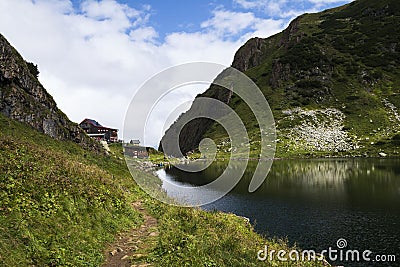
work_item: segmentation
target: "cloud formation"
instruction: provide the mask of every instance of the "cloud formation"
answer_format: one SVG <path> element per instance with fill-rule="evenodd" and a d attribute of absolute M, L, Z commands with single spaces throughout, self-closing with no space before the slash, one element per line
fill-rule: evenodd
<path fill-rule="evenodd" d="M 299 15 L 303 13 L 312 13 L 325 8 L 329 5 L 334 4 L 345 4 L 350 2 L 353 0 L 296 0 L 292 1 L 288 0 L 233 0 L 235 4 L 247 10 L 257 10 L 262 12 L 274 18 L 292 18 Z"/>
<path fill-rule="evenodd" d="M 254 13 L 248 12 L 235 12 L 222 9 L 217 9 L 212 12 L 214 16 L 210 19 L 205 21 L 201 24 L 202 29 L 207 29 L 208 33 L 223 39 L 230 38 L 237 39 L 238 34 L 240 36 L 239 41 L 245 41 L 250 38 L 255 36 L 264 37 L 269 36 L 275 33 L 277 29 L 282 29 L 284 22 L 283 20 L 266 19 L 262 19 L 255 16 Z"/>
<path fill-rule="evenodd" d="M 74 121 L 78 122 L 86 117 L 95 118 L 105 125 L 122 129 L 125 112 L 132 96 L 144 81 L 165 68 L 181 63 L 195 61 L 207 61 L 230 65 L 235 52 L 245 40 L 241 38 L 235 38 L 235 35 L 242 34 L 247 37 L 256 33 L 265 37 L 280 30 L 284 27 L 280 21 L 268 20 L 257 18 L 249 12 L 243 13 L 225 11 L 221 9 L 214 11 L 211 19 L 202 23 L 200 31 L 190 33 L 182 32 L 174 32 L 167 35 L 164 40 L 159 40 L 157 30 L 149 25 L 151 18 L 151 8 L 147 5 L 138 10 L 113 0 L 96 1 L 92 0 L 83 1 L 77 8 L 69 1 L 58 0 L 54 1 L 45 0 L 29 1 L 0 0 L 0 26 L 2 33 L 22 54 L 25 58 L 38 64 L 40 72 L 39 78 L 46 88 L 54 97 L 60 108 Z M 200 91 L 194 89 L 184 94 L 177 95 L 175 105 L 190 100 Z M 157 145 L 160 136 L 153 136 L 147 145 Z M 164 110 L 173 109 L 174 101 L 168 101 Z M 165 114 L 157 114 L 152 117 L 162 120 Z M 153 125 L 160 125 L 160 121 L 155 121 Z"/>
<path fill-rule="evenodd" d="M 166 68 L 182 63 L 198 61 L 219 63 L 229 66 L 237 49 L 248 39 L 255 36 L 267 37 L 282 30 L 287 23 L 287 19 L 257 16 L 252 10 L 267 5 L 270 10 L 282 11 L 282 5 L 289 1 L 233 0 L 243 8 L 239 10 L 228 10 L 224 7 L 219 6 L 192 32 L 179 31 L 168 33 L 160 40 L 160 33 L 152 26 L 152 8 L 147 4 L 136 9 L 114 0 L 83 0 L 77 5 L 65 0 L 0 0 L 0 31 L 26 59 L 39 65 L 40 74 L 39 79 L 54 97 L 59 106 L 73 121 L 78 122 L 87 117 L 93 118 L 105 125 L 122 129 L 125 113 L 134 93 L 147 79 Z M 205 88 L 192 88 L 184 93 L 174 95 L 173 102 L 170 97 L 157 114 L 153 114 L 154 121 L 153 126 L 154 132 L 146 145 L 156 146 L 161 136 L 159 126 L 164 124 L 164 120 L 168 117 L 167 110 L 172 110 L 180 104 L 191 100 Z M 332 0 L 311 0 L 315 5 Z M 136 136 L 124 136 L 125 140 Z"/>

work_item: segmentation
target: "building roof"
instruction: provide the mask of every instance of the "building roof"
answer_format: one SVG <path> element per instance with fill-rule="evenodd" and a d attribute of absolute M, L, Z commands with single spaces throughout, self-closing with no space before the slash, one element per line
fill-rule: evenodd
<path fill-rule="evenodd" d="M 102 125 L 98 122 L 97 121 L 92 119 L 87 119 L 86 117 L 86 119 L 81 122 L 81 123 L 86 122 L 87 122 L 93 125 L 98 127 L 102 127 Z"/>
<path fill-rule="evenodd" d="M 118 129 L 106 127 L 101 125 L 100 123 L 95 120 L 86 118 L 86 119 L 83 120 L 80 124 L 80 125 L 84 123 L 88 123 L 93 125 L 94 126 L 99 129 L 110 130 L 114 131 L 118 131 Z"/>

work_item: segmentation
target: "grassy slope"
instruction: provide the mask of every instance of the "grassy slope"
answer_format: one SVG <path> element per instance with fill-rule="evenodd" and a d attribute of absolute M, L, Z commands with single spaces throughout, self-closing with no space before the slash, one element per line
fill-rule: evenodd
<path fill-rule="evenodd" d="M 399 156 L 400 148 L 395 136 L 400 132 L 400 124 L 390 109 L 383 103 L 383 99 L 388 100 L 400 111 L 400 71 L 398 67 L 400 63 L 400 53 L 390 51 L 400 36 L 400 30 L 396 26 L 400 18 L 400 4 L 394 0 L 376 1 L 363 0 L 341 7 L 314 14 L 307 14 L 299 17 L 299 29 L 292 37 L 288 45 L 277 48 L 283 33 L 268 38 L 269 45 L 265 47 L 260 65 L 250 69 L 246 73 L 262 90 L 272 109 L 278 129 L 277 157 L 329 156 L 355 156 L 362 155 L 377 156 L 379 152 L 384 151 L 391 156 Z M 334 108 L 342 112 L 346 117 L 343 123 L 343 127 L 352 141 L 358 145 L 359 149 L 335 152 L 330 150 L 315 150 L 290 137 L 290 131 L 304 122 L 304 118 L 291 119 L 281 111 L 300 107 L 307 110 Z M 256 157 L 259 153 L 257 142 L 260 138 L 256 120 L 244 102 L 234 95 L 230 104 L 242 119 L 247 127 L 251 141 L 252 156 Z M 272 62 L 278 62 L 290 68 L 291 74 L 276 87 L 272 87 L 270 83 L 273 71 Z M 223 128 L 214 124 L 205 135 L 220 143 L 227 138 Z M 388 15 L 380 16 L 368 15 L 366 6 L 373 10 L 384 10 L 388 4 L 390 8 Z M 220 149 L 220 155 L 224 157 L 224 152 L 230 145 Z M 314 74 L 317 66 L 321 72 Z M 295 41 L 299 38 L 300 42 Z"/>
<path fill-rule="evenodd" d="M 133 209 L 129 204 L 141 198 L 150 213 L 158 219 L 160 235 L 156 245 L 147 257 L 148 262 L 154 262 L 156 266 L 266 266 L 256 260 L 256 252 L 266 244 L 276 249 L 281 248 L 288 249 L 284 242 L 265 239 L 256 234 L 244 220 L 231 214 L 216 212 L 205 212 L 198 209 L 169 206 L 158 202 L 149 197 L 136 185 L 126 167 L 124 160 L 119 159 L 122 147 L 111 146 L 114 155 L 108 156 L 92 155 L 73 143 L 56 141 L 23 124 L 11 120 L 0 115 L 0 210 L 0 266 L 99 266 L 103 260 L 103 250 L 116 233 L 140 225 L 142 221 L 140 213 Z M 292 263 L 297 266 L 315 266 L 311 263 Z M 142 176 L 151 175 L 139 171 L 132 174 Z"/>
<path fill-rule="evenodd" d="M 0 265 L 5 266 L 48 265 L 87 266 L 98 266 L 102 261 L 102 250 L 104 242 L 112 240 L 113 236 L 117 231 L 140 224 L 141 219 L 138 213 L 125 204 L 138 194 L 125 194 L 121 187 L 134 193 L 137 189 L 125 171 L 119 171 L 121 163 L 112 157 L 96 156 L 86 152 L 74 143 L 56 141 L 23 124 L 17 123 L 1 116 L 0 121 L 1 128 L 0 139 L 0 228 Z"/>

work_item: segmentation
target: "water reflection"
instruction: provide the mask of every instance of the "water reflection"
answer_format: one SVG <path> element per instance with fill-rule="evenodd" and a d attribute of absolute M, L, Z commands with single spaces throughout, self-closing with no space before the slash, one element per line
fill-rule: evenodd
<path fill-rule="evenodd" d="M 257 162 L 250 162 L 242 178 L 238 184 L 228 195 L 214 203 L 204 206 L 205 209 L 216 209 L 248 217 L 255 223 L 256 230 L 268 236 L 287 237 L 293 243 L 298 243 L 302 248 L 322 250 L 335 245 L 336 240 L 345 237 L 353 249 L 369 249 L 378 253 L 387 253 L 396 254 L 400 244 L 400 159 L 322 159 L 320 160 L 289 160 L 275 161 L 267 179 L 255 193 L 248 193 L 248 186 Z M 188 173 L 182 172 L 175 168 L 160 171 L 159 174 L 173 182 L 187 186 L 199 186 L 214 180 L 225 170 L 226 164 L 219 162 L 213 164 L 204 171 L 197 173 Z M 243 162 L 237 161 L 230 171 L 234 172 Z M 170 195 L 179 195 L 179 192 L 170 192 L 165 188 Z M 357 266 L 357 264 L 346 264 L 346 266 Z"/>
<path fill-rule="evenodd" d="M 251 194 L 254 197 L 276 196 L 287 197 L 293 195 L 307 197 L 311 197 L 328 198 L 333 195 L 336 199 L 349 200 L 371 204 L 373 199 L 379 200 L 380 202 L 385 201 L 387 205 L 395 207 L 399 204 L 400 196 L 400 169 L 398 160 L 344 159 L 336 159 L 328 160 L 324 159 L 322 160 L 289 160 L 275 161 L 266 181 L 262 185 L 255 193 Z M 201 186 L 209 183 L 213 181 L 222 174 L 225 169 L 228 173 L 234 173 L 238 169 L 242 169 L 242 165 L 247 163 L 242 161 L 238 161 L 233 163 L 231 168 L 226 170 L 226 163 L 222 162 L 215 162 L 210 167 L 203 171 L 196 173 L 187 173 L 173 167 L 165 170 L 160 170 L 158 174 L 166 180 L 179 184 L 187 186 Z M 248 194 L 248 186 L 253 174 L 257 162 L 249 162 L 246 170 L 240 182 L 233 190 L 230 194 Z M 170 193 L 179 194 L 179 192 L 168 192 Z M 169 188 L 164 188 L 168 191 Z"/>

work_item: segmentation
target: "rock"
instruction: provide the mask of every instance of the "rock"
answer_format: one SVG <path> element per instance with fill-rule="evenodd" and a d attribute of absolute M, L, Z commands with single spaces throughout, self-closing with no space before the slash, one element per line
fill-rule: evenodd
<path fill-rule="evenodd" d="M 250 69 L 258 69 L 252 73 L 251 78 L 257 85 L 268 88 L 267 99 L 271 99 L 271 109 L 277 111 L 286 106 L 292 110 L 283 110 L 283 116 L 276 122 L 278 137 L 282 137 L 284 145 L 288 144 L 293 152 L 300 150 L 312 155 L 316 151 L 331 153 L 337 152 L 352 153 L 358 148 L 357 138 L 351 135 L 358 132 L 365 134 L 364 124 L 370 122 L 370 126 L 378 125 L 379 119 L 374 116 L 368 118 L 369 110 L 383 109 L 382 105 L 375 106 L 381 97 L 373 94 L 372 86 L 384 79 L 381 74 L 372 70 L 367 70 L 360 67 L 365 63 L 363 58 L 359 63 L 352 64 L 351 71 L 357 71 L 361 79 L 354 79 L 350 73 L 343 76 L 337 74 L 337 70 L 343 63 L 332 59 L 329 51 L 337 46 L 328 42 L 338 37 L 332 31 L 335 21 L 334 17 L 348 17 L 343 23 L 347 28 L 356 23 L 364 23 L 359 15 L 348 18 L 350 10 L 355 14 L 372 6 L 372 11 L 376 9 L 372 1 L 356 1 L 355 5 L 333 11 L 331 16 L 322 16 L 325 20 L 316 20 L 308 15 L 304 15 L 291 22 L 287 28 L 279 34 L 265 39 L 255 38 L 251 39 L 237 51 L 231 66 L 244 72 Z M 213 108 L 211 105 L 201 108 L 197 97 L 189 111 L 183 114 L 166 132 L 159 147 L 160 152 L 164 149 L 161 145 L 175 144 L 175 139 L 179 136 L 179 146 L 183 154 L 197 148 L 200 141 L 215 123 L 205 119 L 195 119 L 184 125 L 187 118 L 197 118 L 202 111 Z M 229 92 L 222 90 L 218 93 L 212 85 L 207 91 L 199 96 L 213 98 L 229 105 L 238 113 L 243 101 L 237 101 L 240 97 L 234 95 L 231 101 Z M 373 32 L 368 26 L 360 30 L 365 36 L 374 37 L 378 34 L 387 45 L 380 48 L 385 54 L 391 46 L 393 51 L 398 51 L 398 44 L 378 30 Z M 357 99 L 364 99 L 364 95 L 360 91 L 363 87 L 371 92 L 363 101 L 362 113 L 354 114 L 351 110 Z M 391 120 L 400 116 L 396 106 L 386 100 L 382 102 L 387 106 L 387 118 Z M 335 83 L 346 81 L 353 90 L 338 92 L 332 88 Z M 311 22 L 317 26 L 326 20 L 327 23 L 316 32 L 303 32 Z M 373 43 L 363 42 L 358 42 L 356 46 L 362 50 L 368 51 Z M 259 125 L 253 120 L 243 122 L 252 124 L 250 131 L 257 129 Z M 216 132 L 206 136 L 219 141 L 220 137 Z M 375 139 L 384 128 L 373 131 L 377 134 L 371 134 L 371 139 Z M 308 110 L 311 103 L 316 104 L 315 108 L 319 108 L 318 112 Z M 358 58 L 351 55 L 345 62 L 350 64 Z M 222 151 L 229 152 L 222 142 L 218 147 Z M 296 107 L 308 107 L 300 113 L 295 111 Z M 222 72 L 219 77 L 225 78 L 230 73 Z M 340 45 L 349 47 L 354 45 L 346 42 Z M 370 24 L 375 29 L 383 26 L 376 24 Z M 380 56 L 379 48 L 372 56 Z M 391 124 L 389 128 L 397 129 L 397 125 Z M 356 116 L 360 117 L 360 121 L 353 121 Z M 384 14 L 384 12 L 369 13 L 365 14 Z M 389 63 L 389 58 L 381 61 Z M 234 90 L 236 85 L 230 84 Z M 260 129 L 261 134 L 266 129 Z M 281 153 L 280 146 L 277 152 Z"/>
<path fill-rule="evenodd" d="M 107 141 L 102 141 L 104 140 L 100 141 L 100 143 L 107 152 L 111 152 L 110 151 Z"/>
<path fill-rule="evenodd" d="M 124 250 L 122 248 L 118 247 L 117 250 L 119 252 L 123 252 Z"/>
<path fill-rule="evenodd" d="M 104 153 L 102 147 L 87 136 L 85 132 L 76 124 L 70 121 L 66 115 L 58 109 L 56 102 L 39 81 L 36 76 L 31 73 L 27 63 L 22 57 L 0 33 L 0 113 L 12 119 L 25 123 L 57 140 L 69 140 L 77 143 L 83 147 L 94 151 Z"/>
<path fill-rule="evenodd" d="M 239 217 L 243 219 L 246 224 L 250 225 L 250 219 L 248 217 L 236 215 Z"/>
<path fill-rule="evenodd" d="M 184 154 L 197 148 L 204 135 L 208 129 L 215 122 L 212 120 L 207 118 L 196 118 L 200 111 L 206 109 L 216 109 L 213 107 L 203 107 L 201 101 L 196 97 L 190 109 L 185 113 L 183 113 L 179 120 L 172 124 L 165 134 L 160 142 L 158 151 L 167 152 L 170 156 L 179 157 Z M 222 89 L 218 86 L 212 85 L 208 91 L 209 95 L 208 97 L 216 99 L 224 103 L 228 104 L 232 95 L 231 91 L 227 89 Z M 175 135 L 176 131 L 180 132 L 181 139 L 179 148 L 174 146 Z M 215 110 L 215 117 L 223 117 L 225 110 L 218 110 Z M 182 124 L 185 120 L 186 117 L 195 117 L 195 119 L 188 122 L 189 123 Z"/>
<path fill-rule="evenodd" d="M 233 63 L 233 67 L 241 71 L 245 71 L 250 68 L 251 68 L 260 64 L 262 57 L 262 52 L 267 45 L 265 39 L 259 38 L 252 38 L 243 45 L 235 54 Z"/>
<path fill-rule="evenodd" d="M 121 260 L 125 260 L 130 258 L 128 257 L 130 256 L 126 255 L 122 257 Z"/>
<path fill-rule="evenodd" d="M 115 249 L 111 251 L 110 254 L 111 255 L 113 256 L 117 254 L 118 251 Z"/>
<path fill-rule="evenodd" d="M 383 157 L 387 157 L 387 154 L 383 152 L 381 152 L 380 151 L 379 156 Z"/>

